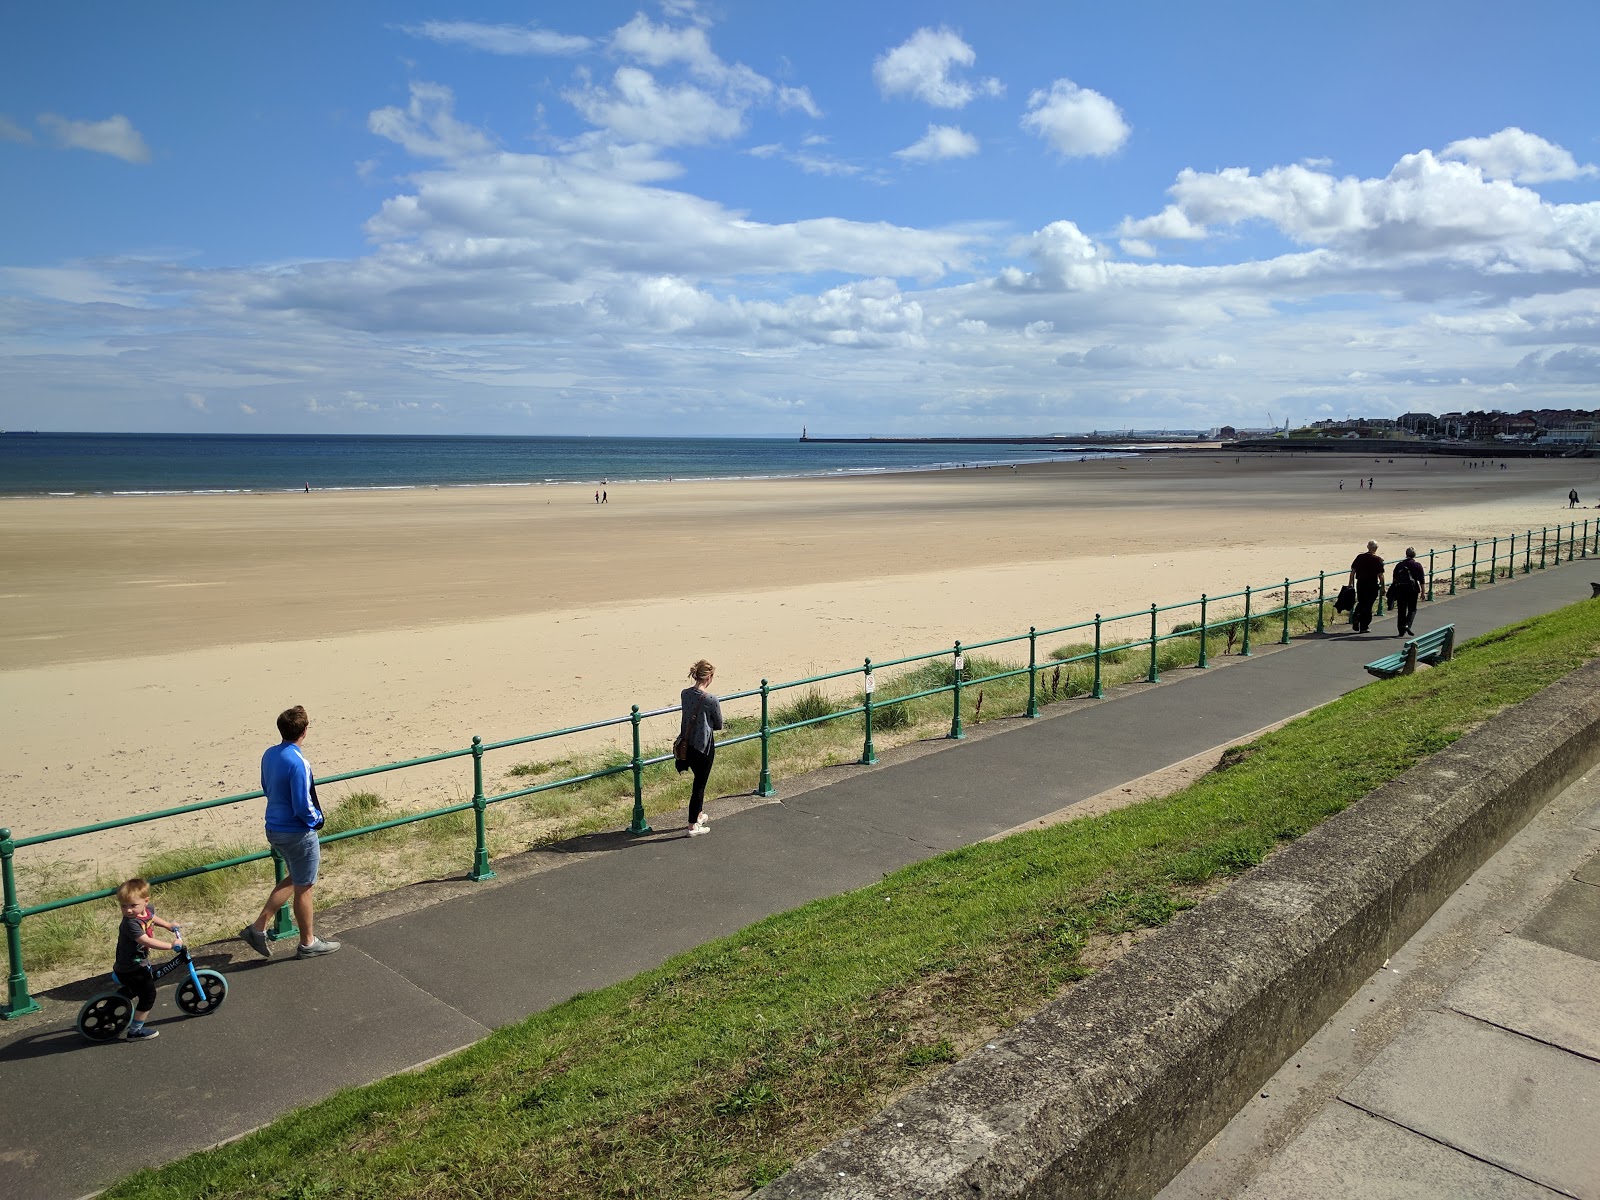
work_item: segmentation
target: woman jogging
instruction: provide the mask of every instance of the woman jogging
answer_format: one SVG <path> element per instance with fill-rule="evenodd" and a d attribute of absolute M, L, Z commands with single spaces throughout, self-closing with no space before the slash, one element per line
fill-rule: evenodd
<path fill-rule="evenodd" d="M 703 812 L 705 790 L 715 757 L 714 731 L 723 730 L 724 724 L 719 701 L 709 690 L 716 668 L 709 662 L 701 658 L 690 668 L 689 676 L 694 683 L 682 691 L 680 735 L 686 744 L 686 762 L 679 768 L 693 771 L 693 785 L 688 814 L 688 835 L 692 837 L 710 832 L 708 819 Z"/>

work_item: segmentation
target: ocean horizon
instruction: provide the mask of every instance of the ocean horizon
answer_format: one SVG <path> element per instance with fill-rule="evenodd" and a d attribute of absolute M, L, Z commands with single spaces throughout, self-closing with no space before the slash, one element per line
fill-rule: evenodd
<path fill-rule="evenodd" d="M 630 482 L 855 475 L 1034 463 L 1062 458 L 1061 450 L 1021 445 L 840 444 L 771 438 L 664 438 L 441 435 L 196 434 L 11 432 L 0 435 L 0 496 L 26 496 L 219 494 L 316 490 L 377 490 L 469 486 L 612 485 Z M 1108 451 L 1074 450 L 1074 458 L 1105 457 Z"/>

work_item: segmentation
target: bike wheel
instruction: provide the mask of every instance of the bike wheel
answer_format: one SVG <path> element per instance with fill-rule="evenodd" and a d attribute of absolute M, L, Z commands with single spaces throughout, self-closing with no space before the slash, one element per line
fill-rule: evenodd
<path fill-rule="evenodd" d="M 202 969 L 195 972 L 201 986 L 197 989 L 194 979 L 185 979 L 176 989 L 175 1000 L 180 1009 L 190 1015 L 204 1015 L 213 1011 L 221 1005 L 227 996 L 228 985 L 224 976 L 214 970 Z"/>
<path fill-rule="evenodd" d="M 133 999 L 119 990 L 99 994 L 90 999 L 80 1008 L 76 1022 L 79 1033 L 87 1040 L 101 1042 L 116 1039 L 125 1031 L 131 1021 L 133 1013 Z"/>

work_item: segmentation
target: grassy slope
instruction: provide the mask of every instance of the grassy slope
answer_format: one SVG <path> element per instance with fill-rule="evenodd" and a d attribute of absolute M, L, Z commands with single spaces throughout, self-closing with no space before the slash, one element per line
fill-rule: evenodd
<path fill-rule="evenodd" d="M 105 1194 L 116 1197 L 268 1196 L 699 1196 L 734 1193 L 769 1180 L 800 1156 L 868 1117 L 890 1096 L 1017 1020 L 1084 974 L 1110 935 L 1162 924 L 1179 908 L 1492 715 L 1596 656 L 1600 641 L 1600 606 L 1579 605 L 1469 643 L 1447 667 L 1363 689 L 1271 735 L 1184 792 L 1106 815 L 956 851 L 895 873 L 874 886 L 769 918 L 624 983 L 580 997 L 509 1028 L 426 1071 L 343 1092 L 235 1143 L 132 1178 Z"/>

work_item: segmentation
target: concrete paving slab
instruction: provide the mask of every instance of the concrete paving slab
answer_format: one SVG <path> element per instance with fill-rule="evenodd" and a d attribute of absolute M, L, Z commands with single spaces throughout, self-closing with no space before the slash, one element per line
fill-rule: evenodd
<path fill-rule="evenodd" d="M 1447 992 L 1442 1002 L 1455 1011 L 1593 1059 L 1600 1060 L 1600 963 L 1510 935 L 1502 936 L 1466 975 Z"/>
<path fill-rule="evenodd" d="M 1585 883 L 1569 882 L 1560 887 L 1543 908 L 1526 922 L 1517 932 L 1524 938 L 1600 962 L 1600 887 Z"/>
<path fill-rule="evenodd" d="M 1341 1093 L 1340 1099 L 1422 1135 L 1551 1188 L 1585 1200 L 1600 1200 L 1600 1140 L 1594 1136 L 1596 1107 L 1600 1104 L 1600 1064 L 1453 1013 L 1432 1012 L 1421 1015 Z"/>
<path fill-rule="evenodd" d="M 1548 1200 L 1561 1194 L 1346 1104 L 1336 1103 L 1326 1107 L 1274 1161 L 1243 1193 L 1238 1200 Z"/>
<path fill-rule="evenodd" d="M 212 1014 L 190 1018 L 176 1008 L 171 987 L 162 986 L 152 1021 L 162 1036 L 149 1042 L 88 1044 L 71 1028 L 50 1028 L 0 1047 L 5 1099 L 5 1134 L 0 1150 L 0 1197 L 81 1196 L 139 1168 L 166 1163 L 199 1147 L 243 1134 L 291 1109 L 470 1044 L 486 1034 L 486 1028 L 443 1005 L 382 965 L 348 946 L 337 955 L 310 962 L 284 958 L 229 970 L 229 998 Z M 134 1102 L 140 1117 L 126 1119 Z"/>
<path fill-rule="evenodd" d="M 1600 855 L 1596 855 L 1588 860 L 1573 876 L 1577 881 L 1591 885 L 1600 886 Z"/>
<path fill-rule="evenodd" d="M 1597 803 L 1573 822 L 1585 828 L 1600 830 L 1600 803 Z"/>

